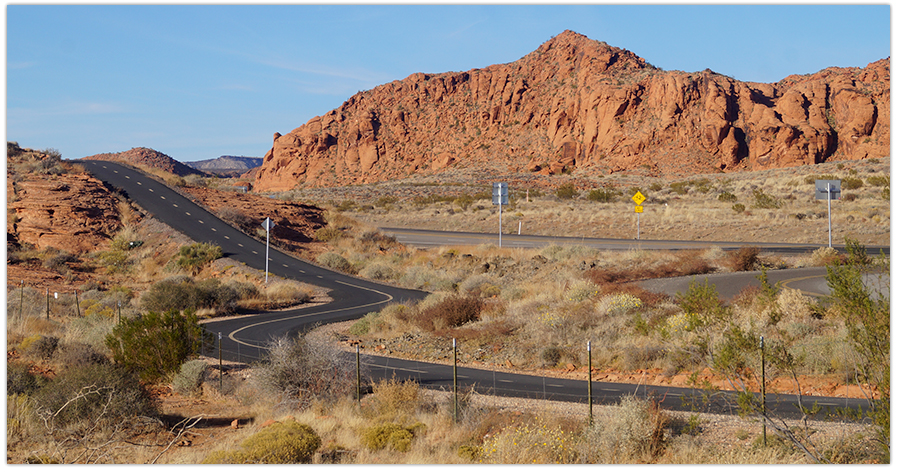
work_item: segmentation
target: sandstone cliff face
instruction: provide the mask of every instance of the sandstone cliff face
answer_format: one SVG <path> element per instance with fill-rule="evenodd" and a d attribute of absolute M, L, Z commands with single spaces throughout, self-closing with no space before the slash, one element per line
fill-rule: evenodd
<path fill-rule="evenodd" d="M 708 70 L 692 73 L 659 70 L 632 53 L 566 30 L 516 62 L 462 72 L 414 75 L 356 94 L 338 108 L 283 135 L 275 133 L 272 145 L 254 179 L 256 191 L 279 191 L 301 186 L 323 186 L 368 183 L 454 168 L 484 168 L 507 172 L 537 172 L 549 174 L 575 169 L 594 174 L 642 169 L 658 176 L 720 171 L 753 170 L 889 155 L 890 67 L 888 58 L 863 68 L 830 68 L 808 76 L 790 76 L 774 84 L 744 83 Z"/>
<path fill-rule="evenodd" d="M 12 217 L 8 223 L 8 237 L 13 234 L 19 242 L 29 243 L 40 249 L 51 247 L 75 253 L 91 252 L 107 247 L 110 240 L 122 226 L 117 206 L 117 200 L 101 182 L 88 174 L 63 174 L 52 176 L 37 176 L 15 182 L 15 200 L 8 203 L 8 211 Z"/>

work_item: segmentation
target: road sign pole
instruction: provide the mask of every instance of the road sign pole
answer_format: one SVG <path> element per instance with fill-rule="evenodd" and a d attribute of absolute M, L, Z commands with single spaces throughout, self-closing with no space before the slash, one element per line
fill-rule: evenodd
<path fill-rule="evenodd" d="M 498 242 L 498 246 L 502 248 L 502 209 L 503 205 L 504 204 L 500 203 L 499 208 L 499 221 Z"/>
<path fill-rule="evenodd" d="M 637 239 L 640 240 L 640 218 L 641 214 L 639 213 L 637 213 Z"/>
<path fill-rule="evenodd" d="M 267 223 L 266 230 L 266 243 L 265 266 L 265 283 L 268 284 L 269 267 L 268 269 L 269 257 L 269 229 Z M 267 222 L 268 224 L 268 219 Z"/>

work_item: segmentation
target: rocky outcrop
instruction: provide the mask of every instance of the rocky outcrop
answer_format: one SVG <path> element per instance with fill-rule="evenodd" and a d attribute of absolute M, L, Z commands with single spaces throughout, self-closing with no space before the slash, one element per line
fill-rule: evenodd
<path fill-rule="evenodd" d="M 322 208 L 295 202 L 274 199 L 250 193 L 239 193 L 200 187 L 183 187 L 182 190 L 194 200 L 230 223 L 249 234 L 258 234 L 263 228 L 262 223 L 267 218 L 271 218 L 275 225 L 270 235 L 273 244 L 308 257 L 324 250 L 324 243 L 318 242 L 315 237 L 315 232 L 326 225 Z"/>
<path fill-rule="evenodd" d="M 116 198 L 100 181 L 87 174 L 63 174 L 30 178 L 15 182 L 15 197 L 8 202 L 8 210 L 11 214 L 8 223 L 8 238 L 10 234 L 20 243 L 29 243 L 40 249 L 51 247 L 74 253 L 90 252 L 107 247 L 110 240 L 121 227 L 121 223 Z"/>
<path fill-rule="evenodd" d="M 207 174 L 199 170 L 190 167 L 177 161 L 168 155 L 152 149 L 141 147 L 136 147 L 124 152 L 112 153 L 106 153 L 89 156 L 82 158 L 88 160 L 103 160 L 120 162 L 136 166 L 141 166 L 159 169 L 182 177 L 193 174 L 206 176 Z"/>
<path fill-rule="evenodd" d="M 283 135 L 275 132 L 272 146 L 254 177 L 256 191 L 288 190 L 297 186 L 323 186 L 368 183 L 459 168 L 551 174 L 576 169 L 593 175 L 639 169 L 659 176 L 721 171 L 755 170 L 889 155 L 890 67 L 888 58 L 862 68 L 830 68 L 811 75 L 790 76 L 774 84 L 745 83 L 706 69 L 700 72 L 662 71 L 630 52 L 567 30 L 517 61 L 464 72 L 413 75 L 354 95 L 338 108 Z"/>

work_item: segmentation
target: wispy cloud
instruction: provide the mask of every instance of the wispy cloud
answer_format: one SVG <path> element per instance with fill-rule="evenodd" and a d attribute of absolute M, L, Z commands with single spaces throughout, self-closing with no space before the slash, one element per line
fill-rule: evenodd
<path fill-rule="evenodd" d="M 366 84 L 378 84 L 390 81 L 392 78 L 385 74 L 357 68 L 351 69 L 338 68 L 318 65 L 299 63 L 290 63 L 284 60 L 268 59 L 255 59 L 259 64 L 283 70 L 333 78 L 349 79 Z"/>
<path fill-rule="evenodd" d="M 27 121 L 52 117 L 58 117 L 113 114 L 127 112 L 126 108 L 119 104 L 102 102 L 72 101 L 66 103 L 32 107 L 9 107 L 8 112 L 9 122 L 23 121 Z"/>
<path fill-rule="evenodd" d="M 22 70 L 31 68 L 36 67 L 39 63 L 32 61 L 28 62 L 7 62 L 7 70 Z"/>

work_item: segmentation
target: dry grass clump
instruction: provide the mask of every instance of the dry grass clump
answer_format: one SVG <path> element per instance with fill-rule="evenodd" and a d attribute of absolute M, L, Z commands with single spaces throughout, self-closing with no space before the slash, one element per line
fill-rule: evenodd
<path fill-rule="evenodd" d="M 661 410 L 657 402 L 651 399 L 642 399 L 632 396 L 627 396 L 619 399 L 619 407 L 615 416 L 596 420 L 584 433 L 585 441 L 582 452 L 589 463 L 652 463 L 665 449 L 671 434 L 668 430 L 671 421 L 667 413 Z"/>

